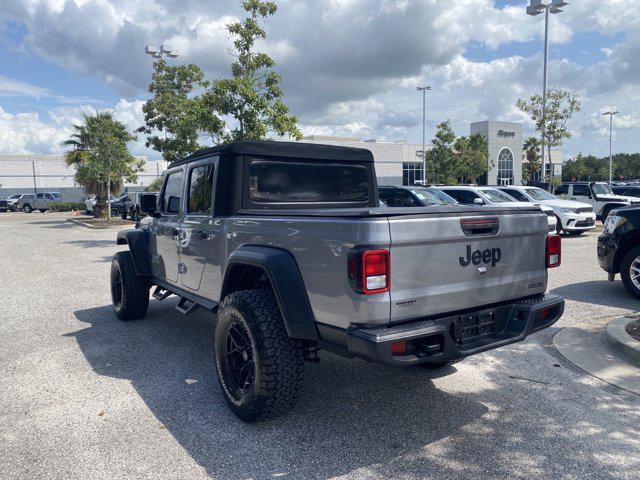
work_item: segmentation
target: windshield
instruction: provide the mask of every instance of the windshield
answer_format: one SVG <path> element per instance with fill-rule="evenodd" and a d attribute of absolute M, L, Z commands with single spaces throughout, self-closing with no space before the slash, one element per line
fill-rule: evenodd
<path fill-rule="evenodd" d="M 21 197 L 21 194 L 13 194 L 6 198 L 9 199 L 17 199 Z"/>
<path fill-rule="evenodd" d="M 592 185 L 592 189 L 595 195 L 600 195 L 613 194 L 611 187 L 607 184 L 606 184 L 597 183 Z"/>
<path fill-rule="evenodd" d="M 457 202 L 451 197 L 440 191 L 436 189 L 421 188 L 409 190 L 425 204 L 438 205 L 449 205 Z"/>
<path fill-rule="evenodd" d="M 59 199 L 57 198 L 61 198 L 61 197 L 60 193 L 56 192 L 51 192 L 53 193 L 50 193 L 53 197 Z"/>
<path fill-rule="evenodd" d="M 556 197 L 548 192 L 544 190 L 537 188 L 533 188 L 535 189 L 526 189 L 526 192 L 532 199 L 540 201 L 547 200 L 552 200 L 556 199 Z"/>
<path fill-rule="evenodd" d="M 492 203 L 496 203 L 515 202 L 516 200 L 512 197 L 505 193 L 499 190 L 495 189 L 483 189 L 478 192 Z"/>

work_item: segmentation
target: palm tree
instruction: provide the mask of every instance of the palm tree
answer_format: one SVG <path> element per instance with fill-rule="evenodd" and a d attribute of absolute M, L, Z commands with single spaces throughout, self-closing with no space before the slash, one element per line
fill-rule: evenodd
<path fill-rule="evenodd" d="M 125 177 L 128 181 L 135 181 L 137 177 L 136 172 L 141 169 L 140 161 L 131 156 L 127 149 L 126 143 L 136 138 L 127 132 L 125 125 L 115 120 L 110 112 L 100 112 L 94 115 L 83 115 L 83 124 L 77 125 L 72 125 L 73 133 L 62 144 L 69 149 L 65 154 L 65 162 L 70 166 L 74 166 L 76 170 L 75 178 L 77 183 L 85 187 L 86 193 L 96 194 L 96 205 L 94 209 L 94 215 L 101 216 L 106 209 L 109 218 L 111 216 L 106 203 L 110 192 L 116 192 L 122 189 Z"/>
<path fill-rule="evenodd" d="M 541 168 L 540 161 L 540 141 L 535 137 L 528 137 L 522 146 L 525 152 L 525 157 L 528 163 L 525 167 L 524 175 L 526 180 L 534 181 L 538 179 L 539 173 Z"/>

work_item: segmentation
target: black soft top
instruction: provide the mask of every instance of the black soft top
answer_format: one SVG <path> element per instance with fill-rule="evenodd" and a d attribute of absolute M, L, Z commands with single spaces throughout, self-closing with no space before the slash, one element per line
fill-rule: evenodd
<path fill-rule="evenodd" d="M 320 144 L 297 142 L 267 141 L 238 141 L 201 150 L 200 150 L 179 161 L 172 163 L 172 167 L 193 161 L 206 156 L 227 154 L 236 155 L 251 155 L 283 158 L 323 160 L 330 161 L 361 162 L 373 162 L 373 154 L 367 149 Z"/>

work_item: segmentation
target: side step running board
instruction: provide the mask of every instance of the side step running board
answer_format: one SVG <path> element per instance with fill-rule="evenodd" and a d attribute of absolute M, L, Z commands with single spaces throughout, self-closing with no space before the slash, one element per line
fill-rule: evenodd
<path fill-rule="evenodd" d="M 186 298 L 182 297 L 179 302 L 176 306 L 175 309 L 181 313 L 185 315 L 189 314 L 196 310 L 199 306 L 198 304 Z"/>
<path fill-rule="evenodd" d="M 167 298 L 172 295 L 172 292 L 158 285 L 157 285 L 152 295 L 153 297 L 159 301 L 165 300 Z"/>

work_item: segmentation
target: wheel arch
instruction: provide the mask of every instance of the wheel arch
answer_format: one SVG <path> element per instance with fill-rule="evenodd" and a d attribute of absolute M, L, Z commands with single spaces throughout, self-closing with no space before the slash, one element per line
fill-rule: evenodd
<path fill-rule="evenodd" d="M 116 242 L 119 245 L 128 245 L 131 255 L 136 273 L 141 276 L 151 276 L 152 274 L 151 263 L 149 251 L 148 234 L 145 230 L 139 229 L 126 229 L 118 232 Z"/>
<path fill-rule="evenodd" d="M 632 236 L 626 237 L 620 241 L 614 257 L 613 267 L 614 273 L 620 273 L 622 261 L 629 251 L 640 244 L 640 231 Z"/>
<path fill-rule="evenodd" d="M 256 288 L 262 277 L 267 280 L 276 298 L 287 333 L 292 338 L 302 340 L 318 341 L 319 337 L 316 327 L 314 317 L 303 280 L 294 257 L 287 251 L 276 247 L 256 246 L 242 246 L 229 256 L 225 270 L 220 296 L 220 302 L 229 294 L 239 290 Z"/>

